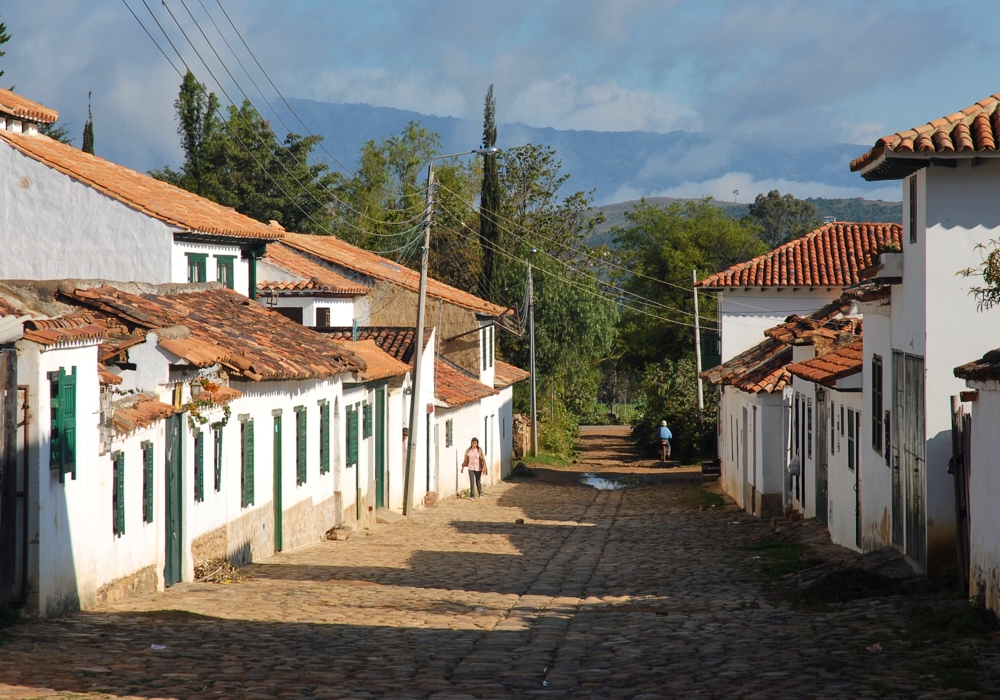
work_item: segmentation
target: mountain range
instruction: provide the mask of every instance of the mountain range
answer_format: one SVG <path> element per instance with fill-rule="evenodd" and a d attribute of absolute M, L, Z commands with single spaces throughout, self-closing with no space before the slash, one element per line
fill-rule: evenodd
<path fill-rule="evenodd" d="M 804 143 L 777 140 L 761 136 L 702 133 L 683 131 L 660 133 L 639 131 L 613 132 L 556 129 L 509 122 L 498 126 L 498 146 L 504 148 L 531 143 L 553 146 L 571 178 L 565 187 L 594 193 L 595 204 L 602 205 L 651 196 L 698 197 L 710 194 L 727 201 L 742 186 L 742 201 L 752 201 L 755 192 L 775 188 L 801 197 L 857 197 L 899 199 L 897 183 L 870 184 L 849 171 L 849 161 L 867 150 L 865 146 L 814 139 Z M 444 153 L 468 151 L 481 143 L 481 122 L 364 104 L 328 103 L 291 97 L 289 105 L 313 133 L 324 136 L 324 145 L 345 167 L 353 169 L 358 153 L 365 142 L 399 134 L 411 120 L 440 135 Z M 292 128 L 299 122 L 285 105 L 277 105 L 278 116 Z"/>

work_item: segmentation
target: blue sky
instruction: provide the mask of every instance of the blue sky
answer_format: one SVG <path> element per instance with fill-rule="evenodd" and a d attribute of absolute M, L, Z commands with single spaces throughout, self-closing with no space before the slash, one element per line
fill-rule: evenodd
<path fill-rule="evenodd" d="M 999 21 L 987 3 L 868 1 L 794 2 L 775 0 L 506 0 L 502 3 L 467 0 L 269 0 L 220 0 L 283 94 L 333 102 L 363 102 L 443 115 L 479 118 L 486 85 L 496 83 L 499 121 L 574 129 L 666 131 L 684 129 L 797 143 L 838 141 L 870 145 L 877 137 L 950 113 L 1000 90 L 1000 75 L 988 68 Z M 142 170 L 180 161 L 172 109 L 179 78 L 120 0 L 35 0 L 0 5 L 0 15 L 13 37 L 0 61 L 4 84 L 59 110 L 74 136 L 82 131 L 88 90 L 92 90 L 98 154 Z M 240 48 L 215 0 L 184 0 L 233 71 L 239 68 L 208 19 L 213 17 L 235 48 Z M 217 89 L 159 0 L 146 0 L 199 77 Z M 221 79 L 223 74 L 180 0 L 165 1 Z M 140 0 L 126 0 L 168 52 L 172 53 Z M 713 184 L 692 182 L 690 186 L 732 191 L 730 180 Z M 731 181 L 750 189 L 767 187 L 733 173 Z M 823 194 L 822 187 L 799 183 L 802 194 Z"/>

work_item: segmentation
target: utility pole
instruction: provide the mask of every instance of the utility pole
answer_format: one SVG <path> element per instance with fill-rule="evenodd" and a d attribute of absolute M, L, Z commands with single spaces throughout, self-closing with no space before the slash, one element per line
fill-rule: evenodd
<path fill-rule="evenodd" d="M 429 246 L 433 211 L 434 181 L 433 161 L 428 166 L 426 203 L 424 217 L 424 238 L 421 259 L 416 332 L 415 339 L 413 379 L 411 386 L 411 400 L 407 456 L 405 464 L 405 475 L 403 515 L 408 518 L 413 512 L 413 498 L 415 486 L 415 468 L 417 456 L 417 439 L 422 405 L 421 401 L 422 361 Z"/>
<path fill-rule="evenodd" d="M 701 376 L 702 368 L 702 361 L 700 331 L 699 312 L 697 282 L 697 272 L 695 268 L 692 273 L 694 301 L 695 350 L 696 356 L 697 386 L 697 403 L 699 414 L 704 410 L 703 384 Z"/>
<path fill-rule="evenodd" d="M 532 456 L 538 456 L 538 435 L 536 389 L 535 339 L 533 279 L 532 274 L 532 265 L 528 263 L 527 270 L 528 314 L 530 357 L 530 400 L 531 422 Z"/>

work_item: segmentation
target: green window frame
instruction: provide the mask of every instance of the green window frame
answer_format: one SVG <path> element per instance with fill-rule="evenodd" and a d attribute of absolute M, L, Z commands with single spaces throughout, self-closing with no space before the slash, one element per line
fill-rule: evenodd
<path fill-rule="evenodd" d="M 481 369 L 484 370 L 487 368 L 486 331 L 486 329 L 482 328 L 480 333 L 481 343 Z"/>
<path fill-rule="evenodd" d="M 112 504 L 113 516 L 113 533 L 115 537 L 122 537 L 125 533 L 125 506 L 124 502 L 125 498 L 124 479 L 124 455 L 122 451 L 117 451 L 112 454 L 113 474 Z"/>
<path fill-rule="evenodd" d="M 187 261 L 188 283 L 202 283 L 207 282 L 207 263 L 208 255 L 196 253 L 185 253 Z"/>
<path fill-rule="evenodd" d="M 447 419 L 445 425 L 445 429 L 446 447 L 453 447 L 453 419 Z"/>
<path fill-rule="evenodd" d="M 489 340 L 488 351 L 489 361 L 488 366 L 493 368 L 494 364 L 494 347 L 495 343 L 494 332 L 494 328 L 492 325 L 488 328 L 489 336 Z"/>
<path fill-rule="evenodd" d="M 373 408 L 372 404 L 366 402 L 362 404 L 362 415 L 363 419 L 362 432 L 362 438 L 366 439 L 371 437 L 373 433 Z"/>
<path fill-rule="evenodd" d="M 194 498 L 195 502 L 204 502 L 205 498 L 204 491 L 204 431 L 198 430 L 194 436 Z"/>
<path fill-rule="evenodd" d="M 241 507 L 246 508 L 254 504 L 254 422 L 249 416 L 245 415 L 241 419 Z"/>
<path fill-rule="evenodd" d="M 59 482 L 64 483 L 66 474 L 70 474 L 72 479 L 76 479 L 76 369 L 74 365 L 68 374 L 63 366 L 57 371 L 49 372 L 47 376 L 50 383 L 50 470 L 58 472 Z"/>
<path fill-rule="evenodd" d="M 349 407 L 345 410 L 347 427 L 346 434 L 346 467 L 349 468 L 358 465 L 358 453 L 359 449 L 358 440 L 358 411 L 356 407 Z"/>
<path fill-rule="evenodd" d="M 307 481 L 307 410 L 305 406 L 299 406 L 294 408 L 296 424 L 296 463 L 297 485 L 304 485 Z"/>
<path fill-rule="evenodd" d="M 227 289 L 235 289 L 235 256 L 216 255 L 216 267 L 217 281 L 224 285 Z"/>
<path fill-rule="evenodd" d="M 143 523 L 152 523 L 154 518 L 153 498 L 154 480 L 154 450 L 152 441 L 143 441 L 141 444 L 143 459 Z"/>
<path fill-rule="evenodd" d="M 319 401 L 320 413 L 320 439 L 319 443 L 320 457 L 320 474 L 327 474 L 330 470 L 330 407 L 327 401 Z"/>
<path fill-rule="evenodd" d="M 214 490 L 217 492 L 221 491 L 223 453 L 223 429 L 221 425 L 213 429 L 214 447 L 214 459 L 213 463 L 214 469 Z"/>

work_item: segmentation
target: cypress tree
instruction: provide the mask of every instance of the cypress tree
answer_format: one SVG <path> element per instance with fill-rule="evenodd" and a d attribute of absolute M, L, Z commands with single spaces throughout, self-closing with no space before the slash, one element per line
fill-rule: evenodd
<path fill-rule="evenodd" d="M 89 154 L 94 155 L 94 136 L 91 106 L 90 99 L 91 101 L 92 92 L 88 92 L 88 118 L 84 126 L 82 150 Z"/>
<path fill-rule="evenodd" d="M 0 46 L 8 42 L 11 38 L 10 34 L 7 31 L 6 26 L 4 22 L 0 21 Z M 0 59 L 5 55 L 5 51 L 0 50 Z M 4 71 L 0 69 L 0 77 L 4 76 Z"/>
<path fill-rule="evenodd" d="M 500 244 L 500 228 L 496 217 L 501 208 L 502 194 L 497 155 L 484 155 L 482 193 L 481 191 L 479 239 L 483 254 L 483 263 L 480 284 L 480 296 L 486 299 L 492 298 L 495 263 L 494 251 Z M 497 129 L 495 119 L 495 101 L 492 83 L 486 93 L 484 115 L 483 148 L 495 147 L 497 139 Z"/>

